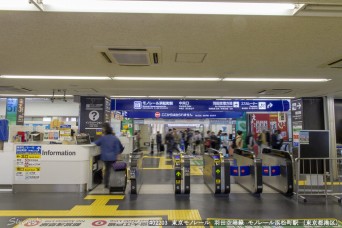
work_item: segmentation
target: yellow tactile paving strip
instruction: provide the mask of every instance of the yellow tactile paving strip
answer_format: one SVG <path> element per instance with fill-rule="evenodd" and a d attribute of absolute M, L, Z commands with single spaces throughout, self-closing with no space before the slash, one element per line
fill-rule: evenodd
<path fill-rule="evenodd" d="M 166 165 L 166 161 L 170 161 L 173 159 L 168 159 L 163 156 L 159 157 L 155 156 L 145 156 L 142 158 L 155 158 L 159 159 L 159 164 L 158 168 L 142 168 L 145 170 L 155 170 L 164 169 L 168 170 L 173 169 L 173 166 L 171 165 Z"/>
<path fill-rule="evenodd" d="M 95 216 L 121 217 L 125 216 L 130 217 L 134 217 L 153 216 L 158 217 L 163 216 L 167 216 L 168 220 L 202 220 L 200 214 L 198 210 L 118 210 L 119 205 L 106 205 L 109 200 L 120 200 L 124 199 L 124 195 L 89 195 L 84 198 L 87 200 L 96 200 L 90 205 L 78 205 L 74 206 L 71 210 L 0 210 L 0 217 L 12 217 L 14 216 L 29 217 L 84 217 Z"/>

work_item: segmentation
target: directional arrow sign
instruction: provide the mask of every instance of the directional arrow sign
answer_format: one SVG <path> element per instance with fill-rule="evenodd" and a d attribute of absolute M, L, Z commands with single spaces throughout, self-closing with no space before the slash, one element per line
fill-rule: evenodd
<path fill-rule="evenodd" d="M 178 176 L 178 177 L 182 174 L 179 172 L 180 171 L 176 172 L 176 176 Z"/>
<path fill-rule="evenodd" d="M 220 169 L 216 169 L 216 173 L 219 174 L 220 173 Z"/>

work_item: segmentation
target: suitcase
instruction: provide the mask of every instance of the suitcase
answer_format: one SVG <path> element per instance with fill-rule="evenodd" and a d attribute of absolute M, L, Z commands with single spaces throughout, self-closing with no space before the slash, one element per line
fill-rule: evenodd
<path fill-rule="evenodd" d="M 117 161 L 117 162 L 113 164 L 113 168 L 111 170 L 109 180 L 109 191 L 110 193 L 115 192 L 120 192 L 124 193 L 126 189 L 127 181 L 127 166 L 125 162 L 121 161 Z"/>

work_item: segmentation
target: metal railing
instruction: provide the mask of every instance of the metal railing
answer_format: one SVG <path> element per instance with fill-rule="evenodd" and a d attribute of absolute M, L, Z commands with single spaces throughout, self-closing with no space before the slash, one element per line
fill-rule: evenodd
<path fill-rule="evenodd" d="M 297 198 L 297 202 L 301 198 L 305 202 L 307 201 L 305 196 L 324 196 L 326 199 L 330 196 L 338 199 L 338 202 L 341 203 L 342 189 L 342 158 L 296 158 L 295 160 L 296 178 L 295 191 Z"/>

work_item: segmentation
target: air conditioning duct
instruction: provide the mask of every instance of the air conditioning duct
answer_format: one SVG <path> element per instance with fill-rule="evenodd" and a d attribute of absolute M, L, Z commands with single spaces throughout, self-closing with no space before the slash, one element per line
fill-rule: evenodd
<path fill-rule="evenodd" d="M 99 51 L 104 58 L 108 63 L 113 63 L 122 66 L 152 66 L 160 64 L 161 60 L 161 47 L 136 47 L 128 46 L 130 47 L 124 46 L 96 46 L 95 49 Z"/>

